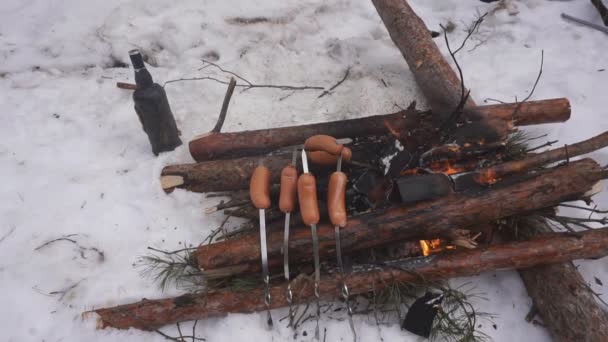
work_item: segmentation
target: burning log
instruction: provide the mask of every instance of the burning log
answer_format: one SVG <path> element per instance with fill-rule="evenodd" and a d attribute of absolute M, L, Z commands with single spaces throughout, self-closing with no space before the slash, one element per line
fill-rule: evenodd
<path fill-rule="evenodd" d="M 420 126 L 419 118 L 410 111 L 398 111 L 397 113 L 323 123 L 230 133 L 208 133 L 193 140 L 189 143 L 190 153 L 197 162 L 218 159 L 225 159 L 264 154 L 283 147 L 301 144 L 309 137 L 318 134 L 329 135 L 339 139 L 383 135 L 387 133 L 387 125 L 409 129 Z M 492 118 L 500 123 L 495 126 L 511 126 L 511 124 L 522 126 L 568 121 L 570 114 L 570 103 L 565 97 L 540 101 L 533 101 L 520 104 L 515 103 L 481 106 L 475 108 L 475 114 L 482 118 Z M 429 129 L 433 126 L 429 123 Z"/>
<path fill-rule="evenodd" d="M 587 159 L 539 172 L 529 179 L 516 182 L 501 182 L 498 186 L 462 193 L 458 193 L 412 206 L 398 206 L 383 211 L 379 210 L 352 217 L 342 231 L 342 253 L 349 253 L 397 241 L 445 238 L 449 240 L 461 238 L 461 232 L 454 228 L 463 228 L 489 222 L 506 217 L 556 205 L 562 202 L 582 198 L 600 180 L 608 176 L 607 172 L 592 160 Z M 257 271 L 259 262 L 260 248 L 257 234 L 250 233 L 237 240 L 232 240 L 198 247 L 197 254 L 199 268 L 205 271 L 245 265 L 248 271 Z M 301 262 L 310 260 L 312 245 L 310 230 L 300 227 L 291 231 L 289 249 L 291 259 Z M 282 230 L 277 227 L 271 227 L 268 242 L 269 266 L 274 267 L 280 266 L 282 261 L 281 248 L 283 240 Z M 329 257 L 335 255 L 334 230 L 332 224 L 322 223 L 318 226 L 319 246 L 321 257 Z"/>
<path fill-rule="evenodd" d="M 351 294 L 361 294 L 380 290 L 395 281 L 407 283 L 417 283 L 442 279 L 475 275 L 482 272 L 520 268 L 557 263 L 582 258 L 599 258 L 608 254 L 608 227 L 584 232 L 577 236 L 569 234 L 549 234 L 537 237 L 529 241 L 508 243 L 469 250 L 460 250 L 449 253 L 421 258 L 412 258 L 354 269 L 346 278 Z M 239 292 L 227 290 L 214 291 L 200 294 L 187 294 L 179 297 L 154 300 L 145 299 L 137 303 L 93 310 L 98 316 L 98 326 L 102 328 L 111 327 L 121 329 L 135 328 L 146 330 L 153 330 L 165 325 L 183 321 L 201 319 L 233 313 L 247 313 L 265 310 L 262 287 L 257 289 Z M 330 274 L 321 278 L 320 287 L 320 295 L 323 300 L 335 300 L 339 298 L 342 276 L 338 274 Z M 312 283 L 306 279 L 298 278 L 291 283 L 295 304 L 304 303 L 314 298 Z M 288 306 L 285 295 L 287 283 L 270 287 L 272 309 Z M 568 323 L 577 316 L 567 316 Z M 548 299 L 553 303 L 560 297 Z M 556 283 L 562 282 L 557 278 Z"/>

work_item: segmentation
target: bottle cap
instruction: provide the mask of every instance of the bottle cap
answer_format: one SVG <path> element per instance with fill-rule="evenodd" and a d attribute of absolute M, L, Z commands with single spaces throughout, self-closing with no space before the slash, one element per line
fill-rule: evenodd
<path fill-rule="evenodd" d="M 129 55 L 134 69 L 141 69 L 145 68 L 143 57 L 138 49 L 134 49 L 129 51 Z"/>

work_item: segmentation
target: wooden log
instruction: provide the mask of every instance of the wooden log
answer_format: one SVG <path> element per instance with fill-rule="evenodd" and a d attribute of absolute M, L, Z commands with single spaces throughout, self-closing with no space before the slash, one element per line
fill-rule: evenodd
<path fill-rule="evenodd" d="M 197 137 L 189 143 L 190 153 L 197 162 L 218 159 L 225 159 L 264 154 L 283 147 L 301 144 L 310 136 L 318 134 L 330 135 L 338 139 L 382 135 L 387 133 L 387 125 L 411 129 L 420 126 L 418 117 L 410 110 L 390 114 L 370 116 L 362 118 L 345 120 L 323 123 L 230 133 L 210 133 Z M 480 106 L 475 108 L 475 113 L 482 117 L 498 119 L 505 127 L 512 124 L 521 126 L 560 122 L 567 121 L 570 116 L 570 102 L 564 98 L 557 98 L 548 100 L 527 102 L 519 105 L 520 109 L 516 110 L 518 104 L 514 103 Z"/>
<path fill-rule="evenodd" d="M 271 182 L 274 184 L 279 183 L 281 169 L 290 163 L 292 158 L 290 153 L 285 153 L 276 155 L 257 157 L 249 157 L 227 160 L 221 160 L 190 164 L 172 165 L 164 167 L 161 173 L 161 185 L 164 191 L 168 193 L 172 191 L 176 188 L 180 188 L 195 192 L 210 192 L 238 190 L 247 188 L 253 171 L 258 165 L 260 161 L 271 170 Z"/>
<path fill-rule="evenodd" d="M 413 151 L 423 144 L 428 143 L 436 137 L 436 131 L 425 112 L 409 111 L 401 111 L 396 113 L 365 118 L 318 124 L 236 133 L 215 133 L 214 137 L 218 137 L 217 144 L 200 139 L 195 144 L 210 144 L 208 150 L 212 155 L 203 153 L 206 157 L 221 158 L 273 150 L 278 148 L 301 143 L 311 135 L 318 134 L 332 135 L 338 138 L 357 137 L 386 134 L 389 130 L 400 139 L 405 148 Z M 166 192 L 170 192 L 177 187 L 197 192 L 229 191 L 248 188 L 250 175 L 260 160 L 272 170 L 274 184 L 278 182 L 278 174 L 291 157 L 288 152 L 269 156 L 247 157 L 168 166 L 163 169 L 161 175 L 161 185 Z M 564 121 L 570 117 L 570 106 L 567 99 L 559 98 L 549 100 L 528 102 L 521 104 L 520 109 L 516 111 L 518 104 L 514 103 L 476 107 L 476 112 L 480 115 L 495 118 L 496 125 L 507 125 L 512 121 L 528 125 Z M 201 151 L 208 148 L 203 146 Z"/>
<path fill-rule="evenodd" d="M 608 26 L 608 9 L 605 4 L 604 6 L 603 0 L 591 0 L 592 3 L 596 8 L 601 18 L 605 25 L 606 26 Z"/>
<path fill-rule="evenodd" d="M 458 76 L 444 58 L 432 38 L 427 27 L 421 19 L 412 9 L 405 0 L 371 0 L 385 25 L 392 40 L 401 52 L 415 77 L 416 82 L 423 92 L 429 103 L 437 123 L 444 123 L 460 103 L 462 95 L 461 84 Z M 470 97 L 466 103 L 466 107 L 474 107 L 475 103 Z"/>
<path fill-rule="evenodd" d="M 536 268 L 520 273 L 534 302 L 543 303 L 537 307 L 547 326 L 556 341 L 603 341 L 607 335 L 605 327 L 608 323 L 608 319 L 599 306 L 588 293 L 584 294 L 580 291 L 583 280 L 571 264 L 563 264 L 541 268 Z M 425 95 L 431 101 L 445 89 L 444 95 L 453 102 L 461 96 L 461 91 L 454 86 L 455 79 L 454 74 L 446 71 L 446 62 L 437 49 L 429 49 L 431 56 L 422 56 L 422 60 L 418 61 L 419 65 L 433 64 L 428 68 L 434 68 L 434 73 L 417 73 L 407 56 L 415 56 L 416 50 L 407 48 L 408 35 L 415 35 L 420 32 L 420 26 L 424 24 L 416 21 L 418 28 L 409 28 L 403 24 L 416 15 L 408 12 L 412 10 L 404 0 L 372 0 L 380 14 L 385 13 L 383 19 L 393 39 L 404 55 Z M 433 88 L 435 84 L 440 84 L 445 86 L 438 90 Z M 400 6 L 406 10 L 402 12 L 397 11 Z M 405 43 L 400 43 L 396 38 L 400 37 Z M 602 1 L 591 0 L 596 5 Z M 391 16 L 396 16 L 395 21 L 391 22 Z M 448 101 L 444 107 L 450 108 Z M 578 284 L 571 288 L 571 284 Z M 424 36 L 418 34 L 423 40 Z M 404 27 L 404 32 L 399 32 Z M 435 105 L 441 107 L 441 103 Z"/>
<path fill-rule="evenodd" d="M 598 303 L 592 292 L 572 262 L 561 263 L 520 269 L 519 273 L 529 294 L 533 301 L 533 305 L 556 342 L 583 341 L 604 341 L 608 335 L 608 314 Z M 541 236 L 552 231 L 544 221 L 537 221 L 525 220 L 518 223 L 518 229 L 519 235 L 525 235 L 525 239 Z"/>
<path fill-rule="evenodd" d="M 596 137 L 574 144 L 536 154 L 530 155 L 521 160 L 517 160 L 482 169 L 476 172 L 475 179 L 481 183 L 487 183 L 492 182 L 502 177 L 542 166 L 551 163 L 586 154 L 603 148 L 608 146 L 608 132 L 604 132 Z"/>
<path fill-rule="evenodd" d="M 376 266 L 361 267 L 346 276 L 346 280 L 351 294 L 361 294 L 380 290 L 396 281 L 406 283 L 417 283 L 442 279 L 475 275 L 483 272 L 537 266 L 584 258 L 599 258 L 608 254 L 608 227 L 584 232 L 578 237 L 567 234 L 551 234 L 540 236 L 528 241 L 489 246 L 471 250 L 459 250 L 449 253 L 421 258 L 411 258 Z M 139 302 L 108 308 L 97 309 L 92 311 L 98 315 L 98 327 L 102 328 L 111 327 L 121 329 L 135 328 L 147 330 L 153 330 L 165 325 L 182 321 L 202 319 L 234 313 L 247 313 L 265 310 L 262 288 L 240 292 L 225 290 L 199 294 L 187 294 L 179 297 L 154 300 L 145 299 Z M 321 276 L 320 295 L 323 300 L 335 300 L 339 298 L 342 278 L 338 273 Z M 313 287 L 309 280 L 298 278 L 292 282 L 295 304 L 304 303 L 314 298 Z M 270 287 L 272 309 L 288 306 L 285 296 L 287 283 Z M 550 301 L 560 301 L 561 297 L 553 297 Z M 585 339 L 575 339 L 570 341 L 585 341 Z M 568 322 L 576 317 L 568 317 Z"/>
<path fill-rule="evenodd" d="M 533 178 L 510 184 L 504 180 L 498 186 L 466 193 L 457 193 L 435 200 L 420 203 L 414 206 L 401 206 L 383 210 L 378 210 L 350 218 L 347 224 L 341 231 L 341 247 L 344 254 L 402 240 L 445 238 L 449 239 L 461 237 L 455 235 L 456 228 L 463 228 L 489 222 L 506 217 L 556 205 L 562 202 L 581 198 L 600 180 L 608 175 L 594 160 L 586 159 L 537 173 Z M 204 270 L 209 270 L 247 264 L 247 270 L 256 272 L 259 267 L 260 248 L 258 235 L 250 233 L 237 240 L 232 240 L 198 247 L 196 253 L 199 267 Z M 310 229 L 295 225 L 291 230 L 289 248 L 291 260 L 302 262 L 310 260 L 312 247 Z M 267 242 L 269 265 L 274 268 L 282 265 L 281 249 L 283 241 L 282 228 L 271 226 Z M 327 223 L 322 223 L 318 226 L 319 248 L 321 257 L 331 258 L 335 256 L 334 227 Z"/>

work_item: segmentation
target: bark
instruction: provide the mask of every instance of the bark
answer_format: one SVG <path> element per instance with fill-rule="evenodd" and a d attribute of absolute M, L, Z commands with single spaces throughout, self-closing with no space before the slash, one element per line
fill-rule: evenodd
<path fill-rule="evenodd" d="M 476 189 L 472 191 L 454 194 L 435 200 L 420 203 L 414 206 L 401 206 L 383 210 L 378 210 L 352 217 L 341 231 L 341 247 L 344 254 L 366 249 L 398 241 L 441 238 L 451 239 L 461 237 L 456 228 L 463 228 L 493 221 L 502 218 L 556 205 L 562 202 L 581 198 L 601 179 L 607 175 L 594 160 L 587 159 L 538 173 L 529 179 L 510 184 L 506 181 L 489 188 Z M 215 270 L 223 268 L 246 265 L 247 271 L 258 271 L 260 254 L 259 235 L 250 233 L 237 240 L 232 240 L 198 247 L 197 254 L 198 266 L 204 270 Z M 289 253 L 291 260 L 303 262 L 311 259 L 312 242 L 309 228 L 294 225 L 290 233 Z M 283 229 L 279 226 L 271 225 L 267 242 L 269 265 L 274 268 L 282 265 L 281 249 L 283 241 Z M 335 258 L 334 228 L 330 224 L 322 223 L 318 226 L 319 248 L 321 258 Z"/>
<path fill-rule="evenodd" d="M 525 159 L 508 162 L 477 171 L 475 178 L 481 183 L 486 183 L 508 175 L 517 173 L 540 167 L 540 166 L 589 153 L 603 148 L 608 146 L 608 132 L 605 132 L 595 137 L 572 145 L 567 145 L 563 148 L 559 148 L 528 156 Z"/>
<path fill-rule="evenodd" d="M 278 184 L 280 179 L 280 173 L 283 167 L 291 163 L 292 157 L 292 153 L 284 153 L 276 155 L 257 157 L 249 157 L 227 160 L 210 161 L 199 163 L 175 165 L 166 166 L 161 173 L 161 184 L 165 192 L 171 192 L 176 188 L 180 188 L 195 192 L 209 192 L 228 191 L 244 189 L 248 188 L 252 172 L 261 162 L 271 170 L 271 180 L 272 184 Z"/>
<path fill-rule="evenodd" d="M 314 124 L 229 133 L 208 133 L 193 140 L 189 143 L 190 153 L 196 161 L 206 161 L 216 159 L 225 159 L 264 154 L 283 147 L 301 144 L 310 136 L 318 134 L 330 135 L 338 139 L 383 135 L 387 133 L 387 125 L 411 129 L 420 126 L 420 119 L 412 110 L 383 115 L 378 115 L 361 118 Z M 568 100 L 564 98 L 527 102 L 519 105 L 515 103 L 481 106 L 475 108 L 475 113 L 484 118 L 492 118 L 499 121 L 499 125 L 506 127 L 513 124 L 521 126 L 568 121 L 570 114 L 570 105 Z"/>
<path fill-rule="evenodd" d="M 518 270 L 530 296 L 533 300 L 533 304 L 555 341 L 561 342 L 578 341 L 592 342 L 605 340 L 608 335 L 608 313 L 599 304 L 588 286 L 571 261 L 566 263 L 539 266 Z M 537 236 L 552 231 L 544 222 L 527 221 L 519 224 L 519 231 L 525 231 L 527 235 Z"/>
<path fill-rule="evenodd" d="M 412 9 L 405 0 L 371 0 L 385 25 L 391 38 L 404 57 L 418 84 L 428 101 L 438 124 L 443 123 L 450 116 L 461 101 L 462 94 L 460 79 L 444 58 L 432 38 L 427 27 Z M 470 97 L 466 106 L 471 107 L 476 106 Z"/>
<path fill-rule="evenodd" d="M 487 271 L 502 270 L 557 263 L 575 259 L 604 257 L 608 252 L 608 227 L 584 232 L 578 237 L 567 234 L 551 234 L 540 236 L 528 241 L 489 246 L 472 250 L 459 250 L 449 253 L 422 258 L 403 259 L 386 264 L 358 268 L 346 276 L 346 280 L 351 294 L 361 294 L 380 290 L 396 281 L 408 283 L 417 283 L 449 278 L 475 275 Z M 263 299 L 263 289 L 257 289 L 239 292 L 224 290 L 200 294 L 189 294 L 178 297 L 155 300 L 143 300 L 137 303 L 93 310 L 98 316 L 98 328 L 111 327 L 121 329 L 135 328 L 147 330 L 153 330 L 165 325 L 183 321 L 201 319 L 233 313 L 247 313 L 265 310 Z M 342 277 L 334 273 L 321 276 L 320 295 L 323 300 L 335 300 L 339 298 Z M 306 303 L 314 298 L 313 287 L 309 279 L 297 278 L 292 283 L 295 304 Z M 287 283 L 270 287 L 272 309 L 288 306 L 285 296 Z M 577 318 L 575 314 L 568 318 L 568 323 Z M 562 297 L 554 297 L 550 301 L 559 301 Z M 571 341 L 586 341 L 583 339 L 572 339 Z M 559 284 L 560 279 L 554 281 Z"/>

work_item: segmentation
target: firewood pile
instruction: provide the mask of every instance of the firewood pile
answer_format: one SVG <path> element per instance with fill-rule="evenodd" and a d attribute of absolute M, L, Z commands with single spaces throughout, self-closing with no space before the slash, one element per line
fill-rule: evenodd
<path fill-rule="evenodd" d="M 332 122 L 222 134 L 218 129 L 189 141 L 189 151 L 197 163 L 165 166 L 161 175 L 161 184 L 167 194 L 177 188 L 197 192 L 218 193 L 229 198 L 207 212 L 223 210 L 226 215 L 248 220 L 238 231 L 224 234 L 222 241 L 209 241 L 190 253 L 187 261 L 207 283 L 221 284 L 232 279 L 256 279 L 255 287 L 246 291 L 220 286 L 209 291 L 94 310 L 102 327 L 156 329 L 167 324 L 235 313 L 267 311 L 269 324 L 273 321 L 271 309 L 298 305 L 341 300 L 351 315 L 354 297 L 382 290 L 392 282 L 419 283 L 473 275 L 492 270 L 519 269 L 537 311 L 557 341 L 585 340 L 598 341 L 608 334 L 608 318 L 570 261 L 583 258 L 600 258 L 608 254 L 608 228 L 590 228 L 605 219 L 580 219 L 561 216 L 557 207 L 576 200 L 590 202 L 601 180 L 608 177 L 608 170 L 591 159 L 573 159 L 608 146 L 608 131 L 585 141 L 540 152 L 535 140 L 518 131 L 518 127 L 563 122 L 571 117 L 569 100 L 562 98 L 478 106 L 462 81 L 439 51 L 425 25 L 404 0 L 372 0 L 395 45 L 400 49 L 431 109 L 417 109 L 415 104 L 395 113 Z M 563 228 L 562 233 L 549 229 L 547 223 Z M 458 50 L 450 50 L 454 63 Z M 551 285 L 541 279 L 554 279 Z"/>

